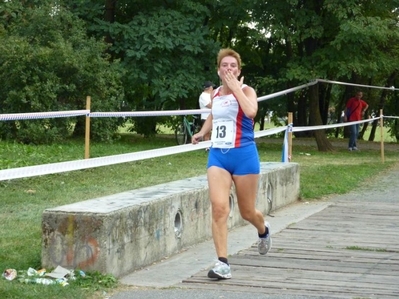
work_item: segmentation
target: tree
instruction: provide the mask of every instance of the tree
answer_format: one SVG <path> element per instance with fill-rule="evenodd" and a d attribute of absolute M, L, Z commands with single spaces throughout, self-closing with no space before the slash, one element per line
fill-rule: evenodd
<path fill-rule="evenodd" d="M 23 7 L 14 1 L 6 3 L 6 7 L 1 12 L 4 19 L 2 35 L 2 42 L 0 46 L 0 80 L 4 83 L 0 85 L 0 113 L 11 113 L 74 110 L 80 110 L 85 109 L 85 99 L 88 94 L 93 98 L 92 108 L 98 110 L 114 110 L 118 109 L 124 95 L 121 83 L 122 72 L 117 62 L 110 64 L 104 53 L 107 45 L 92 38 L 87 38 L 82 22 L 69 12 L 60 7 L 56 6 L 50 1 L 37 6 L 33 3 L 29 8 Z M 49 119 L 1 123 L 0 133 L 3 138 L 10 138 L 29 143 L 46 143 L 63 139 L 75 129 L 75 135 L 84 136 L 78 119 L 58 118 Z M 103 140 L 110 140 L 118 125 L 119 120 L 115 119 L 106 121 L 94 118 L 93 123 L 92 137 Z"/>
<path fill-rule="evenodd" d="M 139 0 L 99 0 L 41 1 L 40 7 L 33 1 L 7 1 L 0 9 L 1 20 L 0 33 L 7 43 L 2 45 L 0 61 L 4 70 L 1 78 L 11 77 L 0 91 L 6 101 L 1 109 L 15 109 L 11 105 L 20 105 L 19 109 L 28 109 L 33 93 L 43 109 L 56 108 L 50 99 L 59 99 L 80 108 L 84 105 L 84 96 L 90 92 L 101 100 L 93 103 L 104 105 L 96 108 L 106 111 L 118 110 L 121 102 L 126 103 L 123 109 L 150 110 L 196 108 L 202 82 L 208 79 L 217 82 L 215 57 L 220 47 L 233 47 L 241 54 L 244 64 L 245 82 L 255 87 L 259 96 L 304 84 L 319 78 L 363 84 L 385 85 L 390 75 L 397 72 L 399 61 L 391 58 L 398 56 L 398 0 L 365 1 L 353 0 L 344 1 L 326 0 L 263 1 L 255 0 L 198 1 L 188 0 L 171 1 Z M 327 122 L 330 108 L 340 111 L 352 90 L 348 87 L 343 88 L 320 83 L 317 88 L 301 90 L 278 98 L 260 103 L 258 117 L 259 123 L 270 110 L 277 116 L 286 116 L 288 111 L 294 112 L 294 125 L 323 124 Z M 148 136 L 156 133 L 156 126 L 159 121 L 166 123 L 171 117 L 162 119 L 142 118 L 133 119 L 135 131 Z M 325 131 L 319 131 L 316 140 L 320 150 L 331 150 Z M 369 103 L 372 109 L 389 103 L 393 99 L 382 95 Z M 97 123 L 110 122 L 105 132 L 109 132 L 121 123 L 114 119 L 96 120 Z M 22 57 L 15 56 L 16 70 L 14 74 L 7 61 L 14 61 L 9 57 L 20 52 Z M 30 98 L 19 103 L 10 100 L 11 91 L 18 94 L 15 98 Z M 20 80 L 16 73 L 27 73 L 28 81 Z M 82 133 L 81 122 L 77 121 L 74 133 Z M 305 136 L 316 132 L 301 132 Z M 82 96 L 82 90 L 89 91 Z"/>
<path fill-rule="evenodd" d="M 95 15 L 90 19 L 85 19 L 92 35 L 98 37 L 103 36 L 110 45 L 109 52 L 113 59 L 120 59 L 126 73 L 124 77 L 125 101 L 133 110 L 151 110 L 197 108 L 198 96 L 201 90 L 202 83 L 206 80 L 216 80 L 215 65 L 215 58 L 219 47 L 217 43 L 209 37 L 210 32 L 208 27 L 204 25 L 204 20 L 210 16 L 210 12 L 206 4 L 195 1 L 183 0 L 179 1 L 105 1 L 104 11 Z M 159 119 L 153 118 L 137 118 L 132 120 L 136 131 L 147 136 L 156 134 L 156 124 Z M 74 1 L 74 11 L 80 15 L 84 12 L 86 7 L 82 1 Z M 94 8 L 99 1 L 89 1 Z"/>
<path fill-rule="evenodd" d="M 392 63 L 392 52 L 397 53 L 396 46 L 391 40 L 397 41 L 398 29 L 396 25 L 397 19 L 397 1 L 353 1 L 338 2 L 330 0 L 321 1 L 311 0 L 272 2 L 258 1 L 254 2 L 253 16 L 258 30 L 268 33 L 265 38 L 271 38 L 284 49 L 283 54 L 286 59 L 279 67 L 281 76 L 290 86 L 311 81 L 316 78 L 322 78 L 345 81 L 352 79 L 353 75 L 364 78 L 368 84 L 370 78 L 376 78 L 377 74 L 382 75 L 388 75 L 398 68 L 398 62 Z M 326 114 L 331 103 L 330 95 L 334 94 L 320 87 L 317 94 L 311 87 L 307 97 L 307 104 L 303 103 L 301 107 L 295 105 L 297 93 L 292 103 L 287 103 L 291 108 L 296 107 L 298 112 L 293 124 L 305 125 L 308 123 L 298 123 L 298 120 L 304 121 L 309 120 L 309 124 L 320 125 L 327 119 Z M 331 150 L 332 148 L 326 137 L 318 133 L 316 140 L 319 150 Z M 309 107 L 309 119 L 303 115 L 308 113 L 304 107 Z"/>

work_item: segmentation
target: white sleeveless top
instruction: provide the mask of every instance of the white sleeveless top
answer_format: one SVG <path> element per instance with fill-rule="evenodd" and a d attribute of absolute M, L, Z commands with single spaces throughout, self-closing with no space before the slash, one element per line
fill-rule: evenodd
<path fill-rule="evenodd" d="M 254 143 L 254 132 L 253 128 L 254 120 L 246 116 L 240 106 L 234 94 L 220 95 L 220 87 L 217 87 L 212 103 L 212 113 L 213 117 L 212 134 L 211 141 L 212 139 L 212 147 L 217 148 L 235 148 L 240 147 Z M 243 84 L 241 88 L 245 88 L 247 85 Z"/>

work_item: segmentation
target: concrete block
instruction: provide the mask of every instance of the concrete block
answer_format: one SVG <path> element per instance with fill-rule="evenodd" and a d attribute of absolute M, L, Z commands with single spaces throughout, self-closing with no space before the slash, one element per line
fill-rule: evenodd
<path fill-rule="evenodd" d="M 44 210 L 42 217 L 42 266 L 48 268 L 59 266 L 72 269 L 77 268 L 88 271 L 98 271 L 120 277 L 177 253 L 185 248 L 211 238 L 211 213 L 206 176 L 195 177 L 84 201 Z M 257 202 L 257 208 L 265 214 L 296 201 L 299 195 L 299 166 L 295 163 L 261 163 L 261 174 Z M 229 229 L 246 224 L 239 212 L 233 186 L 230 197 L 231 210 L 228 224 Z"/>

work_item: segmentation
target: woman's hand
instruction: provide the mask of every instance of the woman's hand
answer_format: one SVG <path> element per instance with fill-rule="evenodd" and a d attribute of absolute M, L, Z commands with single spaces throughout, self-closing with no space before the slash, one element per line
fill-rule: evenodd
<path fill-rule="evenodd" d="M 197 144 L 201 141 L 203 140 L 203 136 L 205 136 L 200 132 L 197 133 L 192 136 L 192 141 L 191 139 L 192 144 Z"/>
<path fill-rule="evenodd" d="M 240 80 L 231 72 L 227 71 L 224 75 L 225 82 L 228 88 L 234 92 L 237 90 L 241 89 L 241 87 L 243 84 L 244 80 L 244 76 L 241 77 Z"/>

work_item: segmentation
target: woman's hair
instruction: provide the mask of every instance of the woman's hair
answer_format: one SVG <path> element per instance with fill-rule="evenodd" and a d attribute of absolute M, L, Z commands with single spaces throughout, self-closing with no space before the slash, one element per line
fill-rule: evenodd
<path fill-rule="evenodd" d="M 241 69 L 241 58 L 239 54 L 235 51 L 229 48 L 224 48 L 219 51 L 217 58 L 217 66 L 220 67 L 221 60 L 226 57 L 228 56 L 232 56 L 233 57 L 237 60 L 238 68 L 239 69 Z"/>

